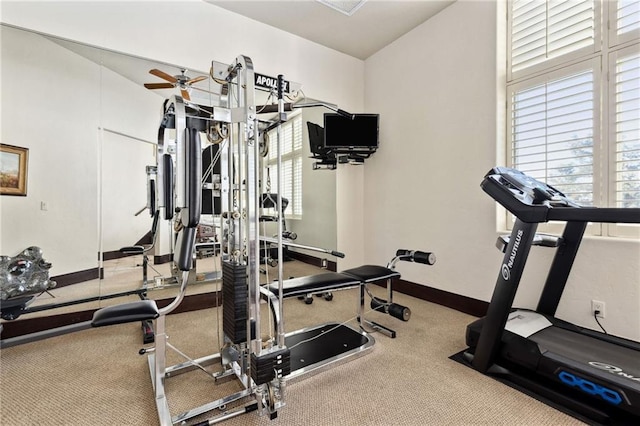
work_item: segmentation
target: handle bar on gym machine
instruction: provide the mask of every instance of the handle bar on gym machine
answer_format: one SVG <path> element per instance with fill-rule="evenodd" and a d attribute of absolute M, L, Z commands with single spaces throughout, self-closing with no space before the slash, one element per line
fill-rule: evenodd
<path fill-rule="evenodd" d="M 396 253 L 396 259 L 401 260 L 412 262 L 420 263 L 428 265 L 433 265 L 436 261 L 436 257 L 434 253 L 430 252 L 420 251 L 416 250 L 398 249 Z"/>
<path fill-rule="evenodd" d="M 325 253 L 332 255 L 336 257 L 342 258 L 346 257 L 344 253 L 332 250 L 316 247 L 299 244 L 283 240 L 282 244 L 289 247 L 297 248 L 314 251 Z M 276 244 L 278 243 L 278 239 L 269 237 L 261 236 L 260 241 Z"/>

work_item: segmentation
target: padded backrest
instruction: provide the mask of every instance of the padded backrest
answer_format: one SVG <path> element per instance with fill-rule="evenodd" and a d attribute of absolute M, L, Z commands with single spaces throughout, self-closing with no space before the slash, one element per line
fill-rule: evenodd
<path fill-rule="evenodd" d="M 155 215 L 157 211 L 156 202 L 156 183 L 155 179 L 150 179 L 148 183 L 149 183 L 149 211 L 151 216 Z"/>
<path fill-rule="evenodd" d="M 181 221 L 184 227 L 194 227 L 198 225 L 200 217 L 201 207 L 201 190 L 202 166 L 200 132 L 196 129 L 187 129 L 185 133 L 185 165 L 178 165 L 179 173 L 184 173 L 184 194 L 185 206 L 181 210 Z"/>
<path fill-rule="evenodd" d="M 174 252 L 174 261 L 180 271 L 189 271 L 193 266 L 193 254 L 195 246 L 196 234 L 197 227 L 185 227 L 178 232 Z"/>
<path fill-rule="evenodd" d="M 151 230 L 152 238 L 155 238 L 155 236 L 157 232 L 159 220 L 159 210 L 156 210 L 153 216 L 153 221 Z"/>
<path fill-rule="evenodd" d="M 163 172 L 163 181 L 162 183 L 163 187 L 165 212 L 164 219 L 170 221 L 173 217 L 175 208 L 174 203 L 174 172 L 173 161 L 171 155 L 167 153 L 165 153 L 162 158 Z"/>

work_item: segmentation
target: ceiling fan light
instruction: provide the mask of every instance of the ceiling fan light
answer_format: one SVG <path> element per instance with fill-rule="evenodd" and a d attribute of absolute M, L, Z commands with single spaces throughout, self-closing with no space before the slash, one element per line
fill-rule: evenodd
<path fill-rule="evenodd" d="M 320 3 L 344 14 L 350 16 L 354 14 L 367 0 L 344 1 L 328 0 L 315 0 Z"/>

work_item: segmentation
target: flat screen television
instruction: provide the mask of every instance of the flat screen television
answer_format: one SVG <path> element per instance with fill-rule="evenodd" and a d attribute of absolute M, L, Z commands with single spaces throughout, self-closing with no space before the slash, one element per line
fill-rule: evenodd
<path fill-rule="evenodd" d="M 376 151 L 379 143 L 379 114 L 355 114 L 353 119 L 338 114 L 328 113 L 324 113 L 324 148 L 338 154 L 343 153 L 368 154 Z"/>

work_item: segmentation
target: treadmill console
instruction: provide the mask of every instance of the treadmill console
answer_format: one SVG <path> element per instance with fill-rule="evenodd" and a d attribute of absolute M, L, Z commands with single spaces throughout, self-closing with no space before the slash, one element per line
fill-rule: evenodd
<path fill-rule="evenodd" d="M 551 202 L 557 205 L 571 205 L 575 206 L 575 203 L 565 196 L 562 192 L 515 169 L 503 167 L 499 167 L 491 170 L 486 177 L 496 180 L 496 182 L 514 192 L 514 196 L 519 198 L 524 202 L 528 204 L 542 204 L 546 202 Z"/>
<path fill-rule="evenodd" d="M 579 208 L 580 206 L 566 196 L 562 192 L 515 169 L 504 167 L 497 167 L 492 169 L 486 174 L 481 186 L 493 198 L 518 217 L 526 222 L 544 222 L 548 220 L 547 213 L 553 207 L 570 207 Z"/>
<path fill-rule="evenodd" d="M 537 180 L 515 169 L 503 167 L 497 167 L 490 170 L 485 176 L 481 186 L 483 190 L 523 222 L 534 223 L 547 222 L 552 220 L 570 222 L 630 223 L 640 223 L 640 208 L 592 207 L 585 207 L 581 206 L 553 187 Z"/>

